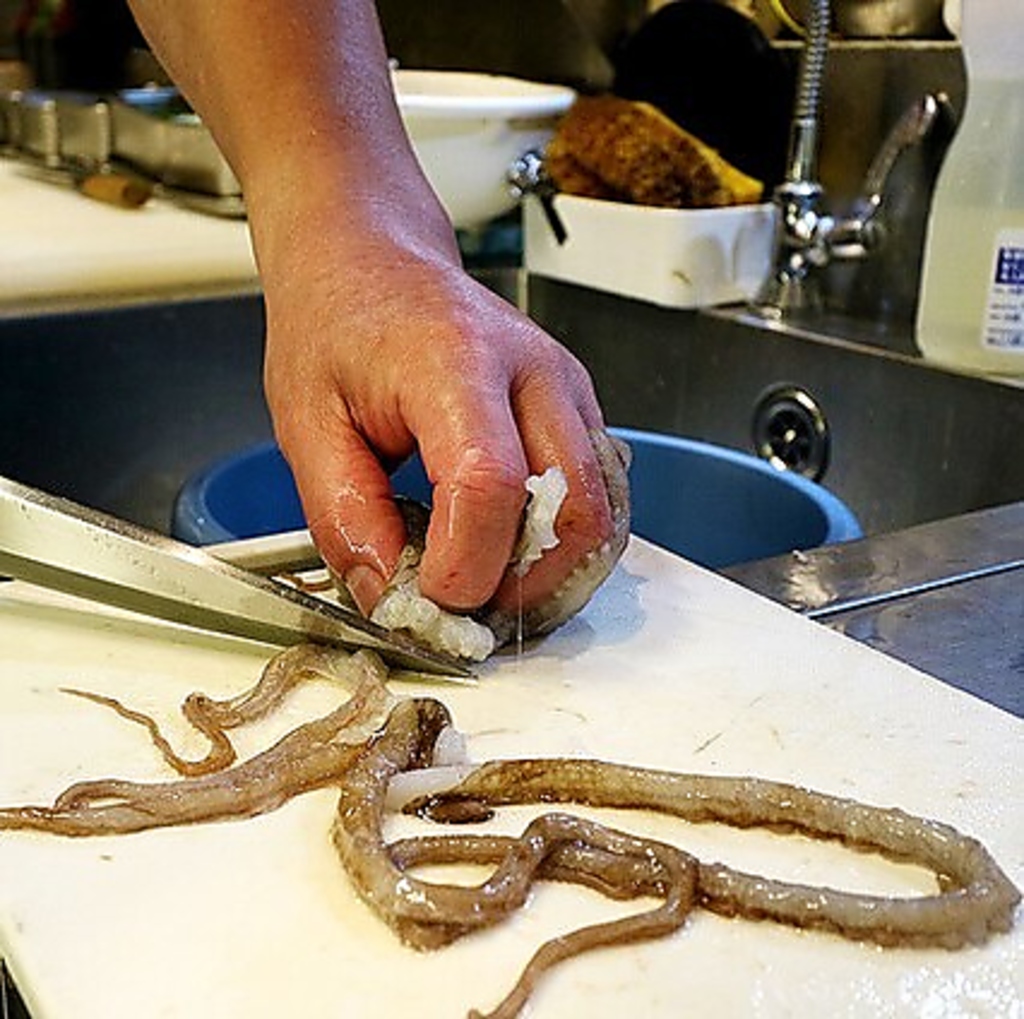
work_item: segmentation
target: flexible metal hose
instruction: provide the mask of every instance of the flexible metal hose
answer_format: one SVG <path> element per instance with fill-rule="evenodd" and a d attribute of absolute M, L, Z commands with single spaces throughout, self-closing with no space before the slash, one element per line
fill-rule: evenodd
<path fill-rule="evenodd" d="M 816 180 L 817 138 L 830 23 L 830 0 L 807 0 L 806 42 L 802 52 L 799 70 L 789 157 L 786 179 L 791 182 Z"/>

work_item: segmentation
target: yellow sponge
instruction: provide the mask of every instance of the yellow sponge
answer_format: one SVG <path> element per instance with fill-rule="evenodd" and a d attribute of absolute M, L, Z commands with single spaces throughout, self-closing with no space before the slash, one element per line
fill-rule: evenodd
<path fill-rule="evenodd" d="M 660 207 L 683 208 L 715 207 L 759 202 L 764 185 L 733 166 L 711 148 L 649 104 L 607 95 L 579 98 L 563 119 L 545 152 L 545 169 L 557 189 L 566 193 Z"/>

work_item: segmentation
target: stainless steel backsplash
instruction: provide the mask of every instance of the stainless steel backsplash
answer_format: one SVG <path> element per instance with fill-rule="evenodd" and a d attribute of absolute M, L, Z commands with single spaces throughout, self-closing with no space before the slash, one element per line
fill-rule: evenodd
<path fill-rule="evenodd" d="M 967 97 L 965 69 L 960 45 L 951 41 L 841 41 L 831 47 L 825 80 L 819 174 L 832 212 L 845 212 L 860 192 L 866 170 L 889 130 L 906 108 L 926 93 L 944 93 L 949 99 L 950 117 L 920 146 L 905 151 L 893 169 L 885 214 L 887 233 L 883 246 L 863 262 L 833 263 L 824 272 L 824 291 L 830 311 L 897 327 L 912 327 L 915 315 L 926 226 L 935 179 Z"/>
<path fill-rule="evenodd" d="M 878 322 L 882 328 L 907 329 L 914 321 L 927 218 L 934 181 L 965 99 L 966 83 L 961 50 L 956 42 L 937 40 L 840 40 L 831 45 L 823 96 L 820 173 L 830 211 L 843 214 L 858 195 L 869 164 L 899 115 L 926 92 L 948 95 L 952 118 L 922 145 L 903 154 L 893 172 L 886 212 L 887 238 L 882 248 L 864 262 L 831 264 L 823 273 L 823 290 L 829 311 Z M 483 5 L 477 0 L 377 0 L 390 50 L 402 64 L 421 67 L 486 70 L 542 80 L 565 82 L 586 89 L 604 89 L 611 84 L 611 58 L 618 43 L 641 23 L 649 6 L 646 0 L 497 0 Z M 774 42 L 794 65 L 799 61 L 800 42 Z"/>

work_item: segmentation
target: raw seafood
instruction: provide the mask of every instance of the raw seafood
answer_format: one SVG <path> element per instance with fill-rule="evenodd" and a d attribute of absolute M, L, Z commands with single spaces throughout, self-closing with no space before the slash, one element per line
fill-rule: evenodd
<path fill-rule="evenodd" d="M 984 942 L 991 933 L 1008 931 L 1020 894 L 979 842 L 940 822 L 912 816 L 899 809 L 874 807 L 789 784 L 755 778 L 683 774 L 582 759 L 531 759 L 483 764 L 454 788 L 408 805 L 406 809 L 428 816 L 449 801 L 469 800 L 483 808 L 515 804 L 572 802 L 596 807 L 642 809 L 673 815 L 691 822 L 715 822 L 743 828 L 758 827 L 840 841 L 854 849 L 874 851 L 892 860 L 913 862 L 934 871 L 940 884 L 940 894 L 913 898 L 871 896 L 781 882 L 739 872 L 719 863 L 700 864 L 699 903 L 717 913 L 775 920 L 797 926 L 829 929 L 848 937 L 889 945 L 937 945 L 949 948 Z"/>
<path fill-rule="evenodd" d="M 451 789 L 412 802 L 404 809 L 430 818 L 454 803 L 462 806 L 464 818 L 482 819 L 498 805 L 575 802 L 597 807 L 645 809 L 702 822 L 797 832 L 926 866 L 936 874 L 941 893 L 913 898 L 880 897 L 777 881 L 740 872 L 719 863 L 704 864 L 661 842 L 633 837 L 581 818 L 548 814 L 529 825 L 518 839 L 472 836 L 413 838 L 388 846 L 383 835 L 385 792 L 394 775 L 430 762 L 430 741 L 450 723 L 444 706 L 431 699 L 400 703 L 382 734 L 347 774 L 339 802 L 333 837 L 347 871 L 363 898 L 408 945 L 433 949 L 481 927 L 490 926 L 524 903 L 534 877 L 582 883 L 620 899 L 656 894 L 666 899 L 663 908 L 609 925 L 598 925 L 541 946 L 518 983 L 489 1019 L 512 1019 L 538 975 L 555 961 L 600 945 L 658 936 L 678 927 L 693 904 L 722 914 L 828 930 L 846 937 L 890 946 L 907 945 L 958 948 L 1010 929 L 1021 894 L 979 842 L 941 823 L 781 783 L 758 779 L 680 774 L 580 759 L 533 759 L 484 763 Z M 454 862 L 496 864 L 493 874 L 479 886 L 441 885 L 417 879 L 406 872 L 411 865 Z"/>
<path fill-rule="evenodd" d="M 630 526 L 630 492 L 627 472 L 631 458 L 629 447 L 625 442 L 603 431 L 592 430 L 590 436 L 607 488 L 612 519 L 612 533 L 602 546 L 586 557 L 553 595 L 542 604 L 521 612 L 513 612 L 486 605 L 480 618 L 494 632 L 499 646 L 518 636 L 527 637 L 552 632 L 581 610 L 614 568 L 628 543 Z"/>
<path fill-rule="evenodd" d="M 496 641 L 494 633 L 485 625 L 469 616 L 458 614 L 444 609 L 421 594 L 418 575 L 422 548 L 408 544 L 403 551 L 395 573 L 371 614 L 371 620 L 386 629 L 407 633 L 425 645 L 458 658 L 482 662 L 495 651 Z"/>
<path fill-rule="evenodd" d="M 912 898 L 887 898 L 769 880 L 697 860 L 674 845 L 621 832 L 591 820 L 556 812 L 533 819 L 519 838 L 476 834 L 409 838 L 388 845 L 383 833 L 389 783 L 400 773 L 434 766 L 438 741 L 452 729 L 448 710 L 436 698 L 394 699 L 386 688 L 387 669 L 376 655 L 365 650 L 350 656 L 320 648 L 291 648 L 272 661 L 253 690 L 224 702 L 207 701 L 204 726 L 218 733 L 270 711 L 296 682 L 316 675 L 340 674 L 355 690 L 345 703 L 325 716 L 302 725 L 247 762 L 175 781 L 152 784 L 111 780 L 77 783 L 58 796 L 53 805 L 0 808 L 0 829 L 27 829 L 77 836 L 125 832 L 263 813 L 310 789 L 337 784 L 340 794 L 332 836 L 346 871 L 365 901 L 412 947 L 435 949 L 475 930 L 498 923 L 525 903 L 533 880 L 544 879 L 578 883 L 620 899 L 656 896 L 662 904 L 630 917 L 585 928 L 542 945 L 491 1019 L 509 1019 L 518 1013 L 539 977 L 553 964 L 594 947 L 660 936 L 679 928 L 696 905 L 724 914 L 817 928 L 886 945 L 936 945 L 954 949 L 1009 929 L 1021 896 L 981 843 L 941 823 L 761 779 L 676 774 L 591 760 L 533 759 L 482 764 L 451 788 L 414 801 L 406 809 L 434 819 L 482 820 L 502 804 L 577 802 L 593 806 L 652 810 L 702 822 L 795 831 L 922 864 L 936 872 L 940 893 Z M 409 870 L 422 865 L 451 862 L 492 866 L 491 874 L 479 886 L 447 885 L 416 878 Z M 95 699 L 157 732 L 148 718 L 105 698 Z"/>
<path fill-rule="evenodd" d="M 628 445 L 600 430 L 591 430 L 590 437 L 606 485 L 612 520 L 612 533 L 603 545 L 588 555 L 554 593 L 540 605 L 513 612 L 489 603 L 474 617 L 460 616 L 442 609 L 419 594 L 418 571 L 429 517 L 423 507 L 404 499 L 399 502 L 410 538 L 395 574 L 370 617 L 385 628 L 404 630 L 435 649 L 468 659 L 483 660 L 495 649 L 516 637 L 523 638 L 550 632 L 579 612 L 611 572 L 628 543 L 630 520 L 627 468 L 630 460 Z M 543 475 L 532 477 L 526 482 L 531 495 L 521 535 L 508 570 L 521 576 L 546 550 L 556 546 L 555 522 L 565 491 L 565 477 L 551 468 Z"/>
<path fill-rule="evenodd" d="M 306 644 L 285 650 L 270 662 L 256 687 L 240 697 L 219 705 L 231 705 L 251 721 L 272 709 L 288 689 L 303 680 L 328 675 L 355 686 L 353 694 L 333 712 L 295 728 L 269 748 L 242 764 L 175 781 L 148 783 L 109 779 L 78 782 L 63 791 L 50 806 L 0 807 L 0 830 L 38 830 L 69 836 L 116 834 L 236 817 L 248 817 L 274 810 L 295 795 L 338 782 L 386 719 L 395 700 L 384 685 L 388 670 L 376 653 L 362 651 L 352 654 Z M 146 718 L 139 713 L 129 712 L 110 698 L 93 698 L 138 721 Z"/>

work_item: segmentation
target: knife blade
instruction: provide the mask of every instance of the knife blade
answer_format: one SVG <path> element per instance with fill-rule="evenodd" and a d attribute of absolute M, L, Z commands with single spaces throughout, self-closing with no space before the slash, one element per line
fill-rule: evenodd
<path fill-rule="evenodd" d="M 113 516 L 5 478 L 0 478 L 0 572 L 33 584 L 176 623 L 280 645 L 308 640 L 353 648 L 371 648 L 396 667 L 443 675 L 470 677 L 474 674 L 458 659 L 426 647 L 406 635 L 390 631 L 367 620 L 357 610 L 316 598 L 292 587 L 225 562 L 202 550 Z"/>

